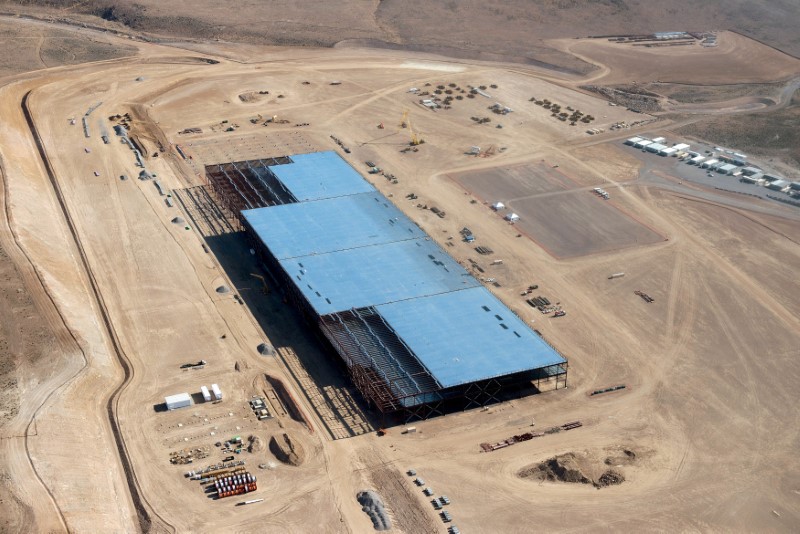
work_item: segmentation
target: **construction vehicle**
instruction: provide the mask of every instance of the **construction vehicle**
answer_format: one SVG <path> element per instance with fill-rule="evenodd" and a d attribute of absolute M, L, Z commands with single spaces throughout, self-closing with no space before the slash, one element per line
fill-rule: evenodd
<path fill-rule="evenodd" d="M 372 167 L 368 172 L 368 174 L 378 174 L 383 172 L 381 168 L 376 166 L 374 167 Z"/>
<path fill-rule="evenodd" d="M 259 122 L 263 119 L 263 116 L 260 114 L 258 114 L 255 118 L 251 118 L 250 121 L 253 124 L 255 124 Z"/>
<path fill-rule="evenodd" d="M 265 295 L 270 293 L 270 290 L 265 278 L 263 275 L 256 274 L 254 273 L 250 273 L 251 276 L 261 280 L 263 285 L 263 286 L 262 290 Z"/>
<path fill-rule="evenodd" d="M 566 312 L 563 310 L 558 310 L 560 311 L 556 311 L 553 315 L 553 317 L 562 317 L 566 315 Z"/>

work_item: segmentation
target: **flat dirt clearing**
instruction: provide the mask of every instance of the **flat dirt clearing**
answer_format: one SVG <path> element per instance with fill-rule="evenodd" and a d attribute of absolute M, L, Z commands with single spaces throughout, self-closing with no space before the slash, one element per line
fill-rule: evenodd
<path fill-rule="evenodd" d="M 505 202 L 536 194 L 553 192 L 571 189 L 580 186 L 564 174 L 553 169 L 551 165 L 541 164 L 526 164 L 507 167 L 497 167 L 455 174 L 449 176 L 460 184 L 468 191 L 487 202 L 493 203 L 499 200 Z"/>
<path fill-rule="evenodd" d="M 597 83 L 610 84 L 634 81 L 641 83 L 653 81 L 696 84 L 735 84 L 769 82 L 791 78 L 800 72 L 800 60 L 755 41 L 731 32 L 719 32 L 717 47 L 688 46 L 648 48 L 610 42 L 604 39 L 588 39 L 564 42 L 567 49 L 608 68 L 607 73 L 594 81 Z"/>
<path fill-rule="evenodd" d="M 571 258 L 635 246 L 651 244 L 664 240 L 662 236 L 618 209 L 613 204 L 589 192 L 569 176 L 550 164 L 542 162 L 504 167 L 499 167 L 456 173 L 449 176 L 470 193 L 488 203 L 503 202 L 509 209 L 500 211 L 497 215 L 502 216 L 512 211 L 521 216 L 516 226 L 556 258 Z"/>
<path fill-rule="evenodd" d="M 509 209 L 520 215 L 520 220 L 514 225 L 530 236 L 550 253 L 559 258 L 570 258 L 631 247 L 651 244 L 665 240 L 662 236 L 614 207 L 612 203 L 586 191 L 575 191 L 564 194 L 528 198 L 508 202 Z"/>

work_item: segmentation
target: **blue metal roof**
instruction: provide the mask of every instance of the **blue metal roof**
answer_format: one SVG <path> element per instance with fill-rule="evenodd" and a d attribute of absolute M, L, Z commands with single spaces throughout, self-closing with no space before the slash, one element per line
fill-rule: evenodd
<path fill-rule="evenodd" d="M 561 356 L 483 286 L 426 297 L 404 300 L 376 306 L 377 310 L 387 323 L 406 344 L 442 387 L 447 388 L 471 382 L 539 368 L 566 362 Z"/>
<path fill-rule="evenodd" d="M 381 194 L 374 192 L 313 201 L 288 204 L 262 209 L 246 210 L 241 213 L 253 229 L 268 247 L 273 256 L 279 260 L 308 255 L 324 253 L 403 240 L 427 237 L 424 232 Z"/>
<path fill-rule="evenodd" d="M 334 150 L 314 153 L 295 155 L 291 156 L 293 163 L 273 166 L 268 167 L 298 201 L 315 200 L 375 191 L 374 187 L 349 165 Z"/>
<path fill-rule="evenodd" d="M 281 260 L 280 264 L 319 315 L 359 308 L 479 286 L 479 282 L 438 246 L 428 239 L 416 239 Z"/>

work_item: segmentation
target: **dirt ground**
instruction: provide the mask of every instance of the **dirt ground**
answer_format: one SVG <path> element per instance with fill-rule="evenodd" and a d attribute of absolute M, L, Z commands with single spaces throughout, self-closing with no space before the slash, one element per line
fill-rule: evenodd
<path fill-rule="evenodd" d="M 529 532 L 533 518 L 538 530 L 683 530 L 795 532 L 800 524 L 799 432 L 794 411 L 800 374 L 800 304 L 795 271 L 800 262 L 799 213 L 791 206 L 760 200 L 756 210 L 668 176 L 661 182 L 641 180 L 639 164 L 618 148 L 619 131 L 592 136 L 555 120 L 529 102 L 531 96 L 554 98 L 597 116 L 598 126 L 643 118 L 572 88 L 585 82 L 507 66 L 361 49 L 278 51 L 250 65 L 215 56 L 207 63 L 181 48 L 136 42 L 140 57 L 45 71 L 9 80 L 0 90 L 0 146 L 5 212 L 0 244 L 8 256 L 1 293 L 21 303 L 14 321 L 41 333 L 43 356 L 29 364 L 16 354 L 18 412 L 3 425 L 3 510 L 8 531 L 66 531 L 245 532 L 369 532 L 373 526 L 355 496 L 367 489 L 379 493 L 397 532 L 443 532 L 446 527 L 406 470 L 414 468 L 436 495 L 448 495 L 454 524 L 466 532 Z M 242 160 L 305 147 L 336 150 L 360 172 L 371 159 L 398 179 L 365 175 L 462 264 L 475 262 L 499 281 L 490 289 L 570 360 L 568 388 L 418 422 L 412 434 L 395 425 L 378 438 L 379 416 L 362 406 L 338 367 L 276 291 L 265 295 L 246 241 L 232 226 L 196 220 L 215 215 L 201 188 L 203 163 Z M 268 448 L 231 454 L 259 478 L 254 505 L 236 506 L 243 498 L 215 499 L 185 472 L 223 461 L 228 454 L 215 443 L 252 435 L 265 444 L 285 433 L 298 443 L 306 459 L 297 466 L 281 462 Z M 555 457 L 569 458 L 593 481 L 612 468 L 626 480 L 606 487 L 519 478 L 519 473 Z M 524 218 L 566 252 L 561 260 L 502 220 L 487 204 L 502 195 L 539 201 Z M 447 110 L 427 111 L 407 89 L 428 84 L 497 85 L 488 98 L 463 99 Z M 133 151 L 114 136 L 108 116 L 132 113 L 132 132 L 145 147 L 144 167 L 159 180 L 138 180 Z M 579 420 L 584 426 L 483 453 L 479 444 Z M 569 314 L 554 320 L 528 307 L 518 292 L 532 282 Z M 587 231 L 623 235 L 623 244 L 594 249 L 569 237 Z M 415 131 L 426 140 L 418 152 L 403 153 L 411 135 L 398 124 L 406 108 Z M 771 82 L 786 76 L 785 65 L 759 62 L 758 76 Z M 193 406 L 164 412 L 165 395 L 192 393 Z M 222 403 L 201 402 L 200 386 L 217 383 L 225 394 Z M 247 404 L 256 395 L 264 398 L 273 417 L 259 421 Z M 493 267 L 473 246 L 488 245 L 504 263 Z M 237 95 L 262 89 L 275 98 L 245 103 Z M 486 159 L 464 154 L 472 145 L 498 148 Z M 497 100 L 515 111 L 497 118 L 487 108 Z M 171 453 L 194 453 L 192 464 L 171 464 Z M 605 187 L 614 197 L 607 203 L 589 192 L 594 185 Z M 456 239 L 465 225 L 479 237 L 473 245 Z M 288 123 L 249 122 L 258 115 L 284 117 Z M 464 190 L 454 176 L 485 192 L 485 199 Z M 416 205 L 438 206 L 448 214 L 444 219 Z M 619 77 L 643 76 L 645 61 Z M 91 136 L 85 138 L 80 117 L 100 102 L 86 118 Z M 594 396 L 591 391 L 622 384 L 627 388 Z M 181 364 L 206 359 L 203 369 L 181 369 Z M 475 115 L 492 115 L 490 126 L 474 124 Z M 616 75 L 617 57 L 599 69 Z M 20 280 L 32 303 L 15 295 Z M 262 342 L 277 348 L 273 355 L 258 352 Z M 547 173 L 557 164 L 569 181 Z M 352 151 L 345 153 L 331 138 L 332 134 Z M 635 290 L 655 298 L 647 304 Z"/>
<path fill-rule="evenodd" d="M 772 82 L 792 78 L 800 72 L 800 60 L 740 35 L 730 32 L 719 32 L 717 47 L 683 46 L 678 54 L 676 47 L 648 48 L 616 43 L 603 39 L 566 40 L 555 45 L 576 54 L 590 62 L 601 64 L 605 67 L 591 77 L 596 83 L 609 84 L 636 82 L 640 83 L 661 82 L 713 85 Z"/>

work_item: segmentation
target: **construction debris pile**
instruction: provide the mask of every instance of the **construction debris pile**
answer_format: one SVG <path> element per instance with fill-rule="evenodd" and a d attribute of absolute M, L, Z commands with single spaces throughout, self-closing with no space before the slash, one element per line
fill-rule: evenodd
<path fill-rule="evenodd" d="M 480 446 L 483 452 L 489 452 L 505 448 L 520 442 L 528 441 L 534 438 L 541 437 L 546 435 L 574 429 L 581 427 L 582 423 L 578 421 L 574 421 L 560 426 L 549 428 L 542 432 L 528 432 L 518 435 L 513 436 L 505 440 L 493 444 L 485 443 L 481 443 Z"/>

